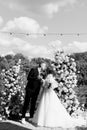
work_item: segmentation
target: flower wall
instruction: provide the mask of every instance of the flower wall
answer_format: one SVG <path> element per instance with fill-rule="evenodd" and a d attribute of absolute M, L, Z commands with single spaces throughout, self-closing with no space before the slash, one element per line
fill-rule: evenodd
<path fill-rule="evenodd" d="M 58 97 L 59 97 L 62 103 L 65 107 L 69 113 L 69 114 L 73 116 L 77 116 L 83 109 L 78 100 L 75 92 L 75 88 L 77 87 L 77 78 L 76 71 L 77 73 L 75 60 L 68 55 L 64 54 L 64 52 L 62 51 L 57 51 L 55 55 L 55 60 L 53 64 L 52 64 L 54 71 L 55 69 L 56 75 L 56 79 L 58 82 L 58 88 L 56 89 Z"/>
<path fill-rule="evenodd" d="M 19 61 L 12 66 L 7 70 L 8 69 L 4 69 L 1 71 L 0 78 L 0 116 L 4 118 L 4 117 L 6 118 L 17 119 L 18 117 L 21 113 L 22 108 L 24 100 L 26 83 L 27 83 L 27 77 L 26 73 L 23 68 L 23 66 L 20 59 L 19 60 Z M 56 79 L 58 82 L 58 86 L 55 90 L 62 103 L 70 114 L 70 115 L 75 116 L 79 115 L 80 111 L 81 113 L 83 109 L 84 111 L 84 106 L 82 107 L 79 102 L 76 95 L 75 90 L 75 88 L 77 88 L 77 68 L 75 60 L 68 55 L 61 51 L 57 51 L 55 54 L 55 61 L 50 62 L 52 68 L 56 73 Z M 36 61 L 32 64 L 38 63 Z M 31 67 L 29 66 L 31 69 L 32 65 L 31 64 Z M 27 72 L 28 74 L 28 71 Z"/>
<path fill-rule="evenodd" d="M 18 63 L 17 63 L 9 69 L 7 70 L 3 69 L 1 74 L 3 83 L 3 89 L 1 90 L 0 103 L 0 114 L 2 117 L 6 117 L 9 118 L 7 117 L 13 118 L 11 117 L 15 118 L 13 117 L 17 118 L 21 112 L 22 104 L 23 106 L 25 92 L 26 78 L 26 74 L 22 71 L 21 66 L 21 61 L 20 59 Z"/>

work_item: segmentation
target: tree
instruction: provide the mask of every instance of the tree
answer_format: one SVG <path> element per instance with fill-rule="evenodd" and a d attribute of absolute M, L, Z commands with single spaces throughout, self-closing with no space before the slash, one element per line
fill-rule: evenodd
<path fill-rule="evenodd" d="M 8 69 L 9 67 L 9 65 L 7 59 L 4 57 L 0 57 L 0 71 L 3 69 Z"/>
<path fill-rule="evenodd" d="M 84 53 L 75 53 L 70 56 L 73 57 L 75 59 L 77 66 L 77 78 L 78 82 L 77 83 L 78 91 L 77 92 L 78 98 L 81 104 L 82 104 L 83 101 L 83 104 L 86 104 L 87 100 L 86 102 L 87 95 L 86 97 L 87 93 L 87 52 L 82 52 Z"/>
<path fill-rule="evenodd" d="M 28 58 L 24 56 L 20 53 L 19 53 L 14 56 L 14 60 L 16 63 L 20 60 L 18 59 L 21 59 L 21 64 L 22 70 L 26 72 L 27 76 L 28 75 L 30 68 L 30 62 Z"/>

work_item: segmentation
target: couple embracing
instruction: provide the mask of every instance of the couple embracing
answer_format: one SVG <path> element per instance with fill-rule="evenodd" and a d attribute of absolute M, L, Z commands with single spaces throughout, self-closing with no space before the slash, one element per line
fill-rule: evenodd
<path fill-rule="evenodd" d="M 25 100 L 24 103 L 22 113 L 22 121 L 24 124 L 25 120 L 25 115 L 27 111 L 30 102 L 30 118 L 32 118 L 32 122 L 33 122 L 38 125 L 36 126 L 47 127 L 58 127 L 67 128 L 74 127 L 78 125 L 81 125 L 85 123 L 84 120 L 77 120 L 72 118 L 66 110 L 62 104 L 60 100 L 54 90 L 54 89 L 58 87 L 58 84 L 55 78 L 55 74 L 54 71 L 48 68 L 46 63 L 44 62 L 42 63 L 41 63 L 39 67 L 35 68 L 32 68 L 30 71 L 27 79 L 28 81 L 26 88 Z M 37 99 L 41 89 L 43 89 L 41 94 L 40 101 L 36 110 L 35 111 L 36 103 Z"/>

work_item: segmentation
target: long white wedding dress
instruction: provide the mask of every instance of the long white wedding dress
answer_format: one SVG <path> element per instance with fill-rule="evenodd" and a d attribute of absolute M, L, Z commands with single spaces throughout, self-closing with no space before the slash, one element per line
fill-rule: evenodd
<path fill-rule="evenodd" d="M 33 118 L 33 122 L 35 122 L 38 126 L 47 127 L 56 127 L 69 128 L 74 127 L 80 124 L 79 123 L 82 125 L 84 122 L 84 121 L 74 120 L 68 113 L 64 107 L 61 103 L 58 97 L 53 89 L 57 86 L 57 82 L 52 78 L 51 80 L 52 82 L 51 87 L 49 89 L 45 87 L 43 91 L 41 99 L 37 109 L 35 113 Z"/>

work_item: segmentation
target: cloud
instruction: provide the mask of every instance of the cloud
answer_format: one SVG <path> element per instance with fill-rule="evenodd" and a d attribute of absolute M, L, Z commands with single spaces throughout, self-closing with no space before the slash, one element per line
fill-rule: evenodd
<path fill-rule="evenodd" d="M 20 38 L 7 36 L 8 35 L 0 35 L 0 55 L 5 55 L 10 53 L 14 54 L 17 53 L 21 53 L 25 55 L 25 56 L 32 57 L 45 57 L 43 58 L 47 57 L 50 57 L 48 49 L 46 46 L 42 45 L 33 44 L 27 41 Z"/>
<path fill-rule="evenodd" d="M 1 4 L 3 4 L 5 8 L 8 8 L 9 10 L 14 12 L 15 14 L 15 12 L 24 14 L 24 15 L 28 14 L 27 15 L 33 16 L 31 15 L 36 16 L 43 17 L 44 14 L 42 13 L 44 12 L 50 17 L 51 17 L 55 14 L 61 10 L 61 8 L 66 8 L 64 7 L 70 6 L 70 7 L 75 4 L 78 0 L 36 0 L 38 1 L 32 0 L 6 0 L 8 1 L 4 0 L 0 0 Z M 80 2 L 81 4 L 81 1 Z"/>
<path fill-rule="evenodd" d="M 10 35 L 6 33 L 2 33 L 1 35 L 0 33 L 0 55 L 10 54 L 8 53 L 11 52 L 15 54 L 15 53 L 19 53 L 19 52 L 29 57 L 49 57 L 48 50 L 46 46 L 45 45 L 41 45 L 40 43 L 40 45 L 35 42 L 34 44 L 33 40 L 34 40 L 33 38 L 31 43 L 29 39 L 26 39 L 26 41 L 24 36 L 23 38 L 21 34 L 20 38 L 19 35 Z M 45 32 L 48 28 L 46 26 L 42 26 L 42 28 L 39 23 L 35 20 L 31 18 L 27 17 L 18 17 L 20 18 L 15 18 L 12 20 L 8 21 L 4 27 L 2 27 L 2 31 L 22 33 L 45 33 Z"/>
<path fill-rule="evenodd" d="M 8 21 L 6 25 L 2 30 L 5 31 L 12 31 L 26 33 L 43 33 L 48 30 L 48 27 L 46 26 L 41 27 L 37 21 L 31 18 L 27 17 L 21 17 L 17 18 L 13 18 L 15 19 L 13 20 Z"/>
<path fill-rule="evenodd" d="M 25 9 L 24 5 L 20 3 L 22 2 L 20 1 L 19 3 L 19 0 L 14 0 L 16 1 L 12 0 L 4 1 L 6 0 L 0 0 L 0 4 L 1 4 L 5 7 L 11 9 L 12 11 L 16 10 L 14 11 L 18 10 L 16 11 L 21 11 Z"/>
<path fill-rule="evenodd" d="M 0 27 L 2 25 L 4 21 L 2 17 L 0 15 Z"/>
<path fill-rule="evenodd" d="M 87 51 L 87 42 L 82 42 L 74 41 L 71 43 L 66 44 L 66 45 L 60 41 L 58 40 L 54 41 L 53 41 L 49 43 L 49 45 L 50 51 L 54 53 L 54 52 L 58 50 L 62 50 L 66 53 L 70 53 L 83 52 Z"/>
<path fill-rule="evenodd" d="M 40 57 L 49 58 L 53 59 L 54 57 L 54 55 L 55 51 L 60 50 L 64 50 L 65 53 L 72 53 L 79 52 L 83 52 L 87 51 L 87 42 L 82 42 L 74 41 L 71 43 L 66 44 L 66 45 L 59 40 L 52 41 L 47 45 L 43 45 L 41 44 L 39 45 L 35 43 L 32 44 L 32 42 L 27 41 L 17 37 L 13 37 L 8 35 L 3 34 L 1 35 L 0 33 L 0 55 L 12 54 L 21 53 L 25 55 L 25 56 L 32 57 Z"/>
<path fill-rule="evenodd" d="M 20 10 L 21 11 L 25 8 L 23 6 L 18 4 L 17 2 L 12 2 L 12 1 L 8 3 L 4 3 L 7 5 L 8 5 L 8 6 L 11 10 L 15 10 L 19 11 Z"/>
<path fill-rule="evenodd" d="M 83 52 L 87 51 L 87 42 L 86 42 L 72 41 L 74 42 L 70 43 L 66 46 L 64 46 L 64 50 L 69 53 L 74 53 Z"/>
<path fill-rule="evenodd" d="M 45 11 L 50 18 L 52 18 L 54 14 L 58 12 L 59 10 L 59 8 L 57 4 L 55 3 L 50 3 L 46 5 L 45 4 L 44 9 Z"/>
<path fill-rule="evenodd" d="M 14 55 L 16 54 L 12 51 L 9 52 L 7 52 L 0 55 L 3 56 L 3 57 L 7 55 Z"/>
<path fill-rule="evenodd" d="M 62 1 L 47 3 L 49 4 L 45 4 L 43 8 L 47 15 L 51 18 L 54 17 L 52 16 L 61 10 L 59 9 L 66 7 L 67 5 L 71 5 L 75 4 L 77 0 L 60 0 Z"/>
<path fill-rule="evenodd" d="M 87 42 L 82 42 L 74 41 L 74 43 L 73 43 L 76 48 L 78 48 L 79 53 L 80 52 L 84 52 L 87 51 Z"/>

